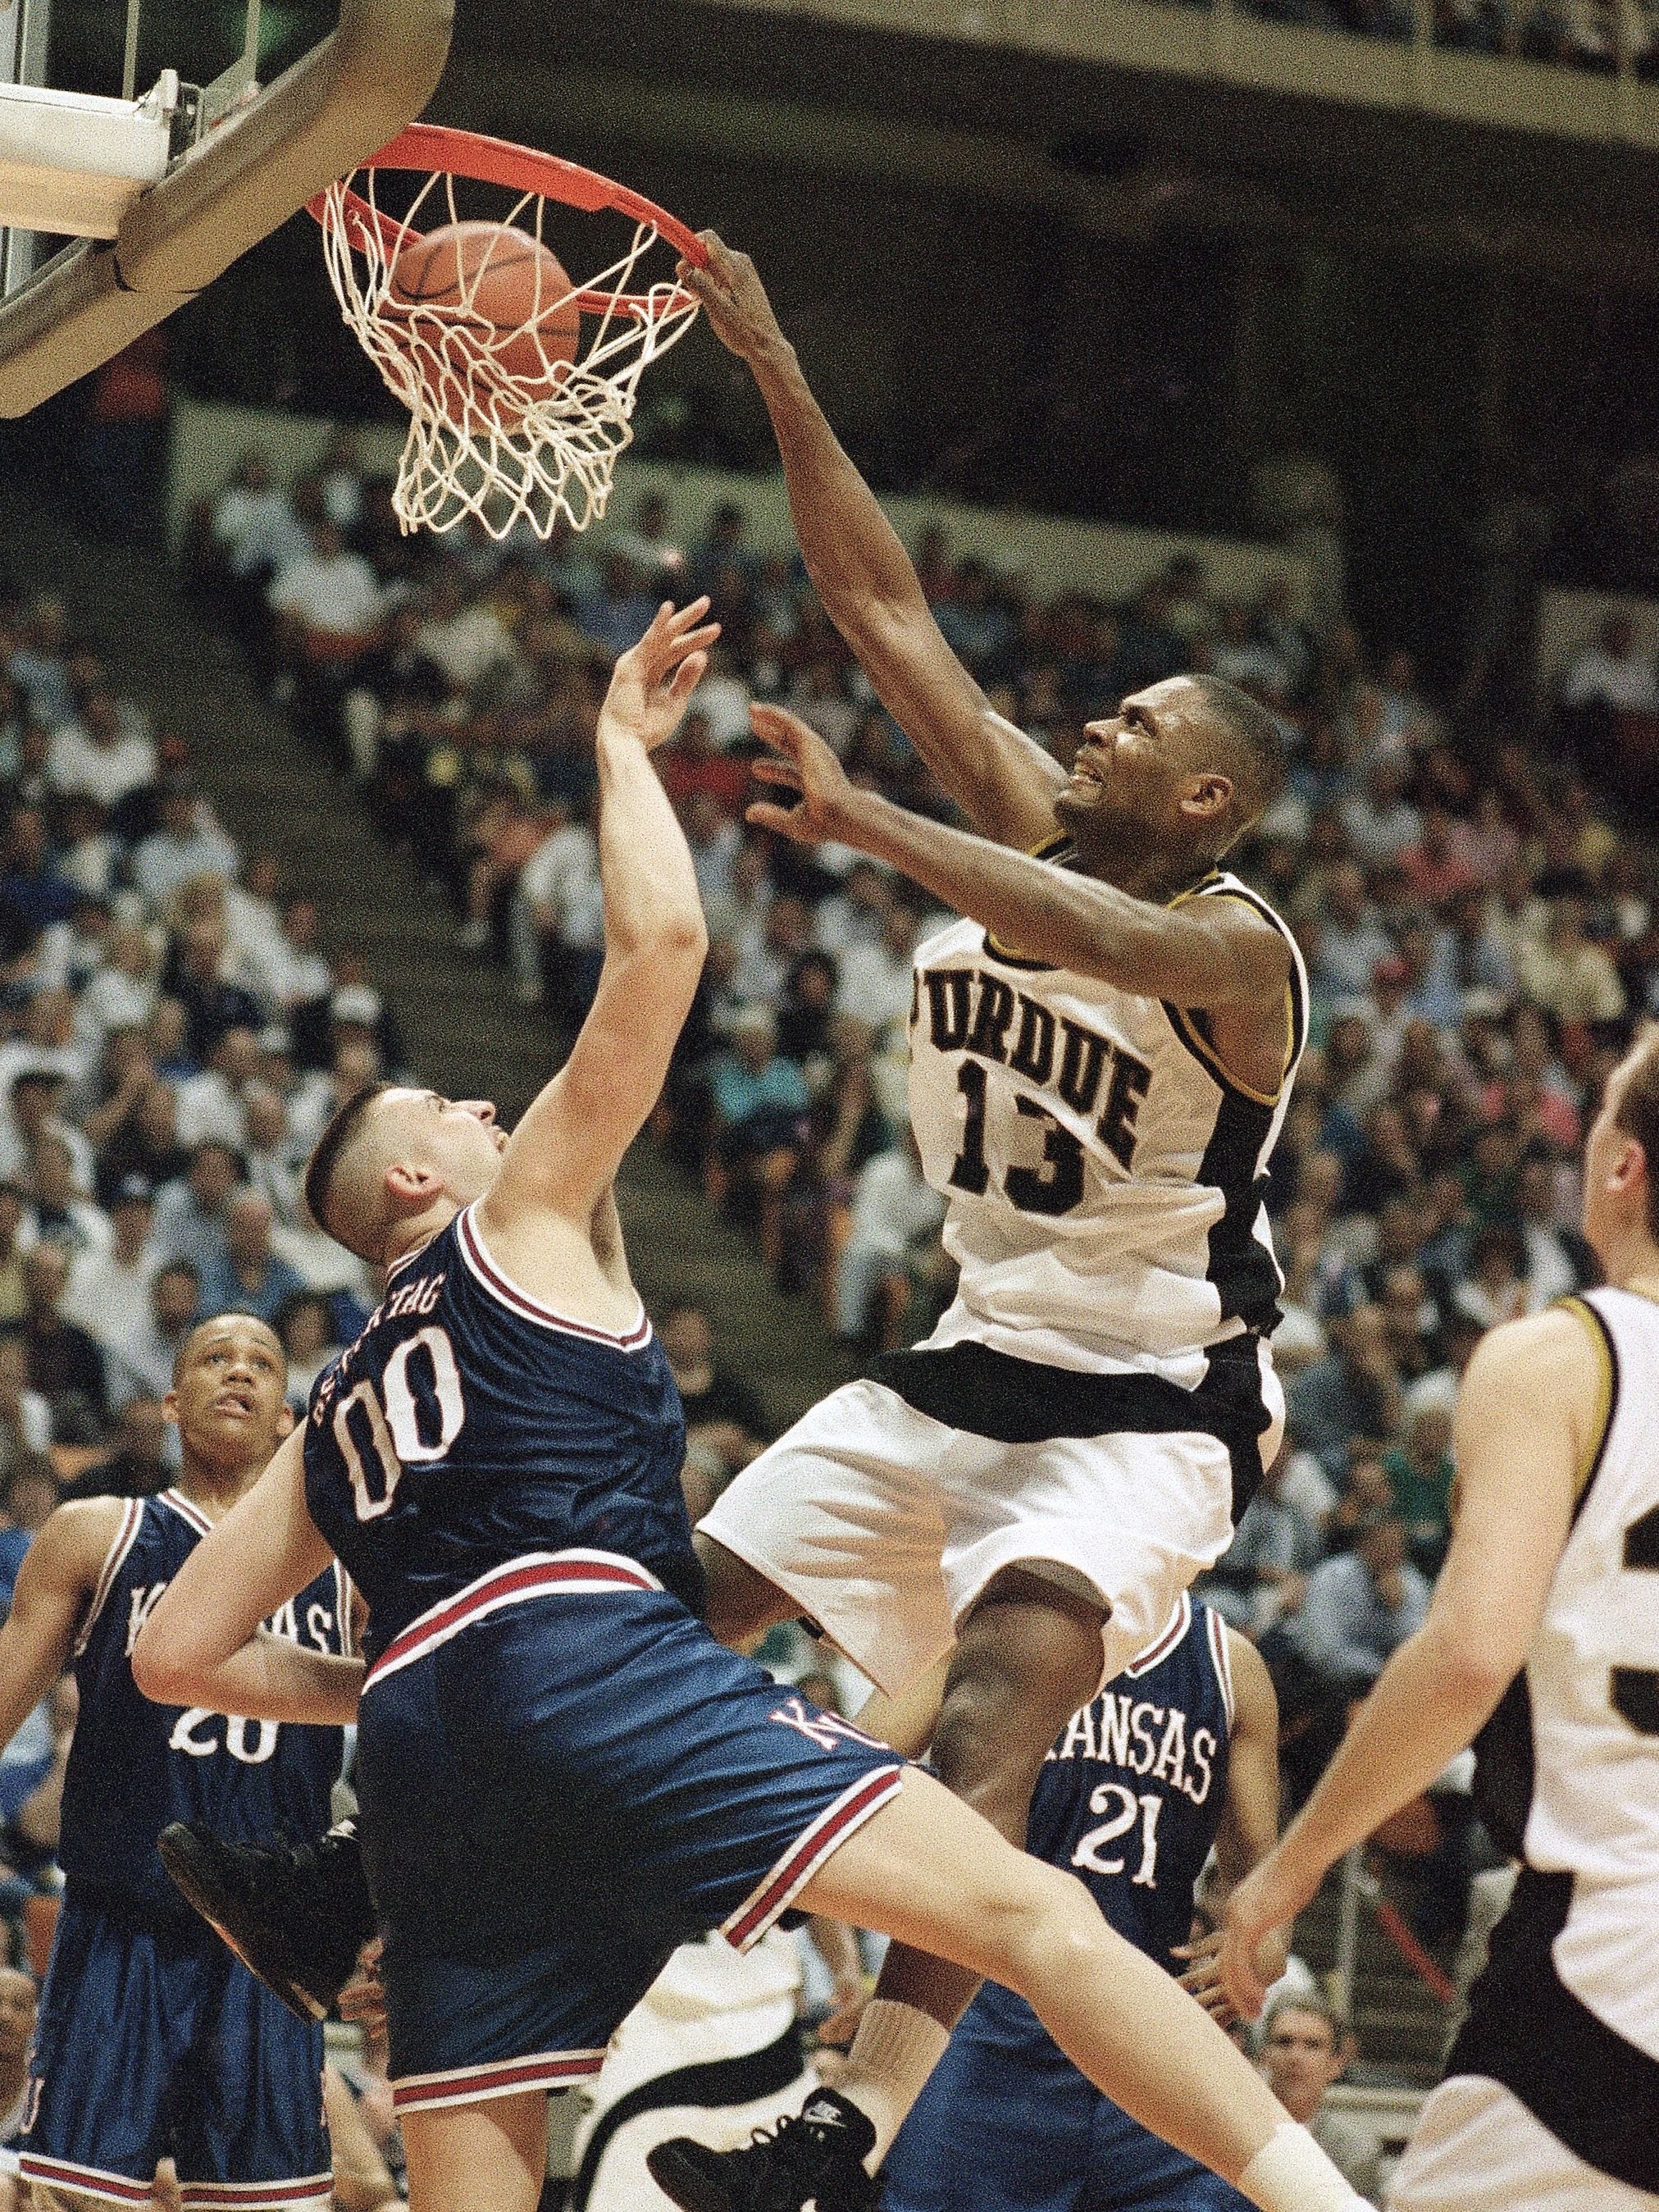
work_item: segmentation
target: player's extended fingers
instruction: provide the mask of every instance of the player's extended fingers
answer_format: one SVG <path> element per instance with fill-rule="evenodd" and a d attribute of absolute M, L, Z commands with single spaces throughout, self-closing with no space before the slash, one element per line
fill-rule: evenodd
<path fill-rule="evenodd" d="M 796 842 L 801 842 L 798 817 L 800 810 L 781 806 L 765 802 L 753 802 L 745 809 L 745 820 L 751 826 L 776 832 Z"/>
<path fill-rule="evenodd" d="M 688 701 L 706 672 L 708 662 L 706 652 L 694 649 L 674 670 L 668 688 L 669 696 L 678 706 Z"/>
<path fill-rule="evenodd" d="M 788 711 L 766 702 L 753 702 L 750 710 L 751 726 L 757 735 L 784 756 L 796 760 L 816 738 L 817 733 L 805 723 Z"/>
<path fill-rule="evenodd" d="M 799 767 L 794 763 L 776 756 L 757 756 L 750 762 L 750 773 L 757 780 L 788 787 L 798 791 L 802 788 L 802 777 Z"/>

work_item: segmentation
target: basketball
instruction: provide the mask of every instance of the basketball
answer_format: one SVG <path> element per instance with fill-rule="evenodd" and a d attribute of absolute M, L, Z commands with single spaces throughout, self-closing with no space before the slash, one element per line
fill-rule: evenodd
<path fill-rule="evenodd" d="M 581 320 L 571 280 L 553 252 L 532 235 L 508 225 L 474 221 L 447 224 L 410 240 L 398 252 L 390 276 L 386 305 L 409 317 L 410 332 L 440 352 L 447 365 L 444 412 L 459 426 L 481 413 L 473 395 L 471 369 L 483 351 L 502 378 L 513 380 L 536 398 L 552 390 L 576 356 Z M 524 413 L 498 398 L 494 411 L 504 428 L 516 428 Z"/>

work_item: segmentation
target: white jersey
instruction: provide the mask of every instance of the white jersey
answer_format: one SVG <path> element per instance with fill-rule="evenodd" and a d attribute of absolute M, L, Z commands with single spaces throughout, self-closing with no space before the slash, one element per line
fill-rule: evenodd
<path fill-rule="evenodd" d="M 1205 1379 L 1210 1350 L 1230 1339 L 1272 1332 L 1282 1280 L 1273 1256 L 1264 1200 L 1267 1163 L 1282 1123 L 1305 1035 L 1307 990 L 1304 965 L 1286 924 L 1237 877 L 1218 872 L 1183 897 L 1242 900 L 1283 933 L 1291 947 L 1283 1079 L 1271 1097 L 1243 1085 L 1222 1066 L 1202 1013 L 1032 961 L 996 945 L 979 923 L 958 920 L 927 940 L 917 951 L 911 1023 L 910 1111 L 927 1180 L 948 1201 L 943 1241 L 961 1270 L 958 1292 L 927 1347 L 975 1342 L 1028 1361 L 1097 1373 L 1146 1371 L 1190 1390 Z"/>
<path fill-rule="evenodd" d="M 1573 1875 L 1572 1904 L 1553 1951 L 1562 1981 L 1591 2011 L 1651 2057 L 1659 2060 L 1659 1979 L 1651 1963 L 1659 1923 L 1659 1305 L 1634 1292 L 1601 1289 L 1571 1304 L 1596 1331 L 1607 1363 L 1607 1425 L 1526 1666 L 1533 1745 L 1532 1796 L 1524 1829 L 1524 1858 L 1535 1869 Z"/>

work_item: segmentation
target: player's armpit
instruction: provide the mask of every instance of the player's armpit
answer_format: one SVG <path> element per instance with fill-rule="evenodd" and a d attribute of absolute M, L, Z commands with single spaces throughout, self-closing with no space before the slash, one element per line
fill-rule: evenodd
<path fill-rule="evenodd" d="M 8 1618 L 0 1632 L 0 1744 L 6 1743 L 69 1663 L 107 1556 L 120 1531 L 126 1501 L 100 1498 L 63 1504 L 50 1516 L 24 1557 Z"/>

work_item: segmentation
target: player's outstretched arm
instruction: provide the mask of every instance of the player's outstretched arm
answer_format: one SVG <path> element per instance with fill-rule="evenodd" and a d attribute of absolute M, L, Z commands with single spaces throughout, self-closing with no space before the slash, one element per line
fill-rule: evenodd
<path fill-rule="evenodd" d="M 1174 909 L 918 816 L 851 783 L 829 746 L 799 718 L 769 704 L 751 708 L 753 728 L 774 751 L 753 763 L 756 777 L 800 797 L 796 806 L 760 801 L 748 808 L 749 821 L 805 843 L 839 840 L 889 863 L 1025 956 L 1189 1008 L 1264 1008 L 1279 1018 L 1291 957 L 1285 938 L 1252 908 L 1232 898 L 1206 898 Z"/>
<path fill-rule="evenodd" d="M 1478 1732 L 1527 1658 L 1570 1528 L 1582 1472 L 1596 1445 L 1601 1358 L 1586 1322 L 1560 1309 L 1498 1328 L 1480 1342 L 1462 1382 L 1456 1421 L 1457 1494 L 1454 1537 L 1425 1625 L 1391 1658 L 1309 1801 L 1268 1858 L 1240 1885 L 1227 1905 L 1221 1968 L 1230 1995 L 1240 2011 L 1253 2018 L 1266 1993 L 1259 1944 L 1307 1905 L 1331 1864 L 1432 1784 Z"/>
<path fill-rule="evenodd" d="M 809 574 L 830 617 L 853 649 L 884 703 L 965 814 L 984 834 L 1024 850 L 1055 835 L 1053 799 L 1066 777 L 1051 756 L 992 708 L 985 695 L 950 647 L 933 620 L 914 566 L 872 494 L 840 445 L 810 389 L 749 258 L 732 251 L 711 231 L 701 234 L 710 253 L 707 269 L 681 264 L 680 280 L 700 301 L 718 337 L 750 365 L 769 410 L 780 449 L 796 533 Z"/>
<path fill-rule="evenodd" d="M 707 950 L 706 926 L 689 848 L 649 755 L 673 736 L 719 629 L 704 622 L 706 597 L 678 611 L 665 602 L 641 641 L 619 659 L 600 717 L 596 739 L 600 794 L 599 841 L 606 947 L 597 994 L 568 1061 L 528 1109 L 507 1149 L 500 1176 L 480 1206 L 483 1227 L 504 1261 L 515 1237 L 533 1230 L 533 1217 L 550 1212 L 589 1229 L 622 1159 L 659 1097 L 676 1042 L 696 993 Z"/>
<path fill-rule="evenodd" d="M 353 1723 L 365 1668 L 360 1660 L 332 1656 L 264 1632 L 261 1624 L 332 1563 L 333 1553 L 312 1522 L 304 1500 L 303 1427 L 287 1437 L 259 1479 L 192 1551 L 143 1626 L 131 1656 L 133 1677 L 142 1692 L 155 1701 L 281 1722 L 341 1726 Z"/>
<path fill-rule="evenodd" d="M 1216 1877 L 1204 1904 L 1214 1912 L 1277 1844 L 1279 1827 L 1279 1705 L 1271 1676 L 1257 1649 L 1234 1630 L 1225 1633 L 1234 1694 L 1234 1713 L 1228 1747 L 1224 1810 L 1215 1840 Z M 1221 1981 L 1218 1958 L 1223 1936 L 1218 1927 L 1176 1953 L 1190 1961 L 1181 1982 L 1224 2027 L 1238 2016 Z M 1288 1950 L 1288 1930 L 1267 1940 L 1262 1963 L 1268 1983 L 1279 1978 Z"/>
<path fill-rule="evenodd" d="M 121 1528 L 123 1501 L 102 1498 L 61 1505 L 49 1516 L 22 1560 L 9 1616 L 0 1632 L 0 1746 L 3 1746 L 69 1665 L 78 1633 L 94 1595 L 106 1556 Z"/>

